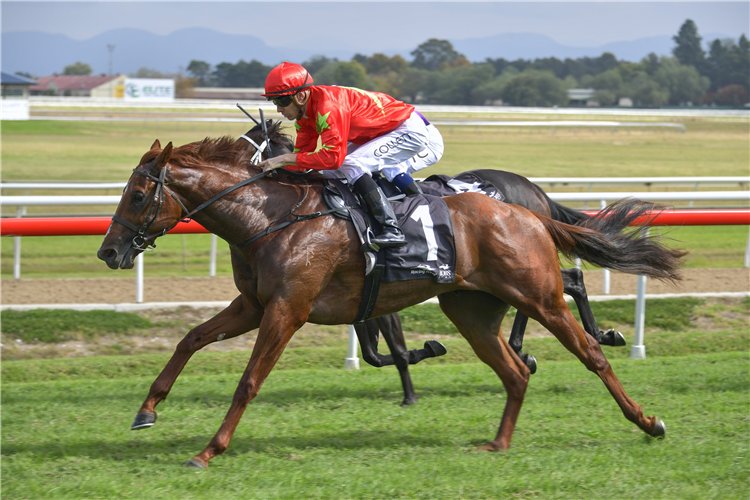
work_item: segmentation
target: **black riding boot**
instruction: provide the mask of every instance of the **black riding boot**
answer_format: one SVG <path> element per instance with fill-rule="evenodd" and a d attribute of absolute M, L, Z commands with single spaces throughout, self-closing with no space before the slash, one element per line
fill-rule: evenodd
<path fill-rule="evenodd" d="M 389 247 L 399 247 L 406 244 L 406 239 L 398 224 L 395 214 L 388 200 L 380 189 L 370 176 L 364 175 L 353 184 L 354 189 L 366 202 L 372 214 L 381 226 L 382 230 L 381 234 L 373 238 L 372 242 L 382 248 Z"/>

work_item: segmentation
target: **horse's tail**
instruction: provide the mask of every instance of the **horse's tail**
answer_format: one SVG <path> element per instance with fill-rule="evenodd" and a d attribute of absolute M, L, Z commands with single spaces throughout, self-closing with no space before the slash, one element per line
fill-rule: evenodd
<path fill-rule="evenodd" d="M 667 247 L 654 236 L 645 236 L 640 227 L 626 232 L 630 223 L 654 210 L 664 210 L 663 206 L 632 199 L 625 199 L 611 204 L 597 215 L 575 225 L 562 223 L 532 212 L 543 224 L 552 237 L 559 251 L 568 257 L 578 257 L 596 265 L 630 274 L 643 275 L 670 282 L 674 282 L 681 279 L 680 271 L 681 259 L 687 252 Z"/>
<path fill-rule="evenodd" d="M 578 225 L 582 222 L 590 218 L 590 216 L 584 213 L 560 204 L 552 200 L 542 188 L 535 184 L 532 184 L 535 189 L 544 197 L 548 205 L 551 214 L 550 216 L 553 220 L 573 225 Z"/>

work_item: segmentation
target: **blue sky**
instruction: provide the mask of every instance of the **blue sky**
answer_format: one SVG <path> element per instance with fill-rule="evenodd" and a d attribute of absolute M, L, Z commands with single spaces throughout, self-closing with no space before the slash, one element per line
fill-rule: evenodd
<path fill-rule="evenodd" d="M 616 41 L 626 41 L 658 35 L 674 35 L 686 18 L 696 21 L 701 34 L 724 34 L 736 39 L 741 34 L 747 34 L 750 21 L 750 1 L 716 2 L 535 2 L 258 2 L 47 2 L 2 0 L 2 31 L 38 31 L 63 34 L 80 41 L 114 28 L 136 28 L 163 34 L 190 27 L 203 27 L 230 34 L 251 34 L 265 41 L 269 46 L 314 45 L 318 51 L 340 46 L 340 39 L 349 40 L 353 49 L 371 53 L 398 47 L 414 47 L 431 37 L 458 40 L 507 33 L 534 33 L 547 35 L 559 43 L 571 46 L 588 47 Z"/>

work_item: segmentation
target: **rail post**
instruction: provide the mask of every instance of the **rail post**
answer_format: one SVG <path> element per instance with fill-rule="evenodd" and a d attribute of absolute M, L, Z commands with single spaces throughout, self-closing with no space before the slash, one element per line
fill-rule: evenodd
<path fill-rule="evenodd" d="M 637 292 L 635 318 L 635 336 L 634 345 L 631 347 L 630 360 L 646 359 L 644 340 L 645 320 L 645 314 L 646 276 L 638 276 L 637 281 Z M 643 237 L 648 237 L 650 229 L 646 227 L 643 232 Z"/>
<path fill-rule="evenodd" d="M 349 325 L 349 337 L 347 357 L 345 359 L 345 369 L 359 370 L 358 346 L 358 340 L 355 329 L 353 325 Z"/>
<path fill-rule="evenodd" d="M 19 280 L 21 276 L 21 236 L 17 236 L 13 238 L 14 252 L 14 279 Z M 16 210 L 16 217 L 21 218 L 25 211 L 25 206 L 18 206 Z"/>
<path fill-rule="evenodd" d="M 144 262 L 143 264 L 144 256 L 143 252 L 136 257 L 136 303 L 143 303 L 144 281 Z"/>
<path fill-rule="evenodd" d="M 217 238 L 216 234 L 212 234 L 211 237 L 210 258 L 209 275 L 211 277 L 215 277 L 216 273 L 217 244 Z"/>
<path fill-rule="evenodd" d="M 607 268 L 603 268 L 603 294 L 608 295 L 610 294 L 610 270 Z M 606 208 L 606 200 L 600 200 L 600 209 L 603 210 Z"/>

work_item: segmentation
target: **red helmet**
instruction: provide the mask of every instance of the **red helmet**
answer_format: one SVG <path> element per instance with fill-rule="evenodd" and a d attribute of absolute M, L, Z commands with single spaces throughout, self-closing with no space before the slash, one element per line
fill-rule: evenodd
<path fill-rule="evenodd" d="M 295 94 L 313 85 L 313 78 L 305 68 L 300 65 L 294 63 L 284 62 L 271 70 L 266 79 L 265 84 L 265 94 L 262 94 L 263 97 L 274 97 Z"/>

